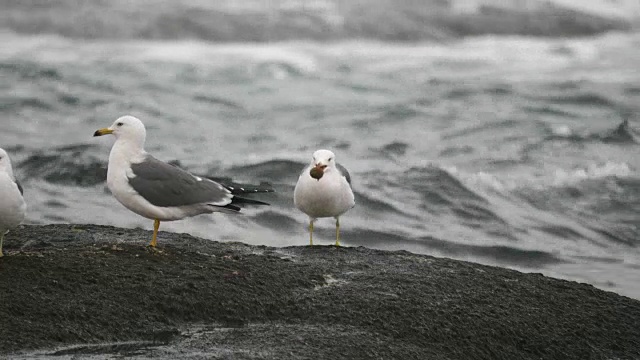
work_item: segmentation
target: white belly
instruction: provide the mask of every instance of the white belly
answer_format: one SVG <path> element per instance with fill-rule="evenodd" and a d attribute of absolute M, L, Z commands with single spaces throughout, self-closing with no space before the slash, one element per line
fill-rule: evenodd
<path fill-rule="evenodd" d="M 7 173 L 0 173 L 0 232 L 3 233 L 17 226 L 24 220 L 26 212 L 26 204 L 17 186 L 9 176 Z"/>
<path fill-rule="evenodd" d="M 308 171 L 304 171 L 300 177 L 294 191 L 294 202 L 296 207 L 312 218 L 333 217 L 338 217 L 344 213 L 355 205 L 354 196 L 349 185 L 342 176 L 335 174 L 325 174 L 319 181 L 313 178 L 309 175 Z"/>

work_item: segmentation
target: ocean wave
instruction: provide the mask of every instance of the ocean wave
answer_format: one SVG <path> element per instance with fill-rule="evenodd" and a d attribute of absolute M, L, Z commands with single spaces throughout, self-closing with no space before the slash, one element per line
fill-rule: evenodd
<path fill-rule="evenodd" d="M 624 179 L 635 175 L 635 171 L 626 162 L 618 162 L 609 161 L 602 163 L 592 163 L 587 166 L 569 169 L 565 169 L 557 167 L 549 172 L 536 174 L 529 176 L 502 176 L 483 171 L 472 173 L 463 172 L 452 166 L 444 167 L 445 171 L 460 179 L 461 184 L 465 184 L 475 188 L 479 188 L 487 190 L 491 190 L 501 194 L 505 194 L 512 191 L 522 189 L 536 189 L 541 190 L 553 187 L 557 188 L 572 187 L 583 182 L 590 180 L 597 180 L 611 178 L 620 178 Z"/>
<path fill-rule="evenodd" d="M 259 77 L 257 78 L 266 77 L 280 80 L 293 77 L 300 77 L 307 73 L 314 71 L 315 69 L 308 67 L 304 68 L 291 62 L 286 62 L 261 62 L 250 68 L 249 74 L 253 77 Z"/>
<path fill-rule="evenodd" d="M 56 69 L 31 62 L 0 62 L 0 73 L 4 73 L 8 76 L 17 76 L 23 79 L 44 79 L 61 80 L 63 75 Z"/>
<path fill-rule="evenodd" d="M 579 115 L 570 110 L 554 105 L 549 104 L 539 105 L 527 105 L 523 106 L 523 110 L 529 113 L 536 115 L 547 115 L 564 119 L 569 118 L 575 118 L 579 117 Z M 562 131 L 563 127 L 568 129 L 566 125 L 562 127 L 558 127 L 559 131 L 558 135 L 562 136 L 567 131 Z M 553 129 L 556 134 L 555 127 L 554 129 Z"/>
<path fill-rule="evenodd" d="M 543 268 L 548 265 L 568 262 L 550 252 L 541 250 L 521 248 L 516 246 L 500 245 L 483 245 L 459 243 L 454 241 L 440 239 L 433 237 L 423 237 L 408 239 L 399 234 L 369 230 L 356 229 L 352 231 L 355 236 L 349 236 L 355 239 L 368 239 L 367 243 L 356 240 L 352 245 L 372 246 L 380 248 L 393 248 L 392 244 L 400 242 L 404 244 L 403 248 L 422 253 L 435 254 L 460 258 L 480 259 L 496 264 L 511 266 L 520 266 L 528 268 Z"/>
<path fill-rule="evenodd" d="M 461 129 L 457 129 L 446 134 L 441 137 L 445 140 L 449 140 L 458 138 L 465 137 L 476 134 L 486 132 L 493 132 L 497 130 L 513 128 L 519 125 L 518 121 L 511 119 L 508 119 L 495 122 L 488 122 L 481 125 L 476 125 L 468 127 Z"/>
<path fill-rule="evenodd" d="M 458 200 L 466 200 L 476 202 L 487 203 L 486 199 L 469 189 L 457 178 L 444 169 L 434 166 L 426 167 L 414 167 L 404 172 L 404 181 L 416 192 L 422 195 L 426 207 L 428 204 L 448 206 Z"/>
<path fill-rule="evenodd" d="M 555 170 L 551 185 L 558 187 L 562 186 L 573 185 L 579 182 L 591 179 L 599 179 L 611 177 L 627 177 L 632 174 L 632 170 L 627 163 L 619 163 L 611 161 L 595 164 L 589 164 L 588 166 L 569 170 L 559 168 Z"/>
<path fill-rule="evenodd" d="M 438 167 L 432 166 L 424 168 L 413 168 L 405 172 L 403 180 L 404 186 L 420 196 L 422 200 L 419 208 L 431 214 L 441 217 L 445 214 L 449 214 L 459 223 L 469 228 L 482 231 L 494 238 L 498 237 L 511 241 L 516 240 L 512 226 L 497 212 L 492 203 L 480 193 L 475 191 L 448 171 Z"/>
<path fill-rule="evenodd" d="M 439 250 L 444 252 L 452 256 L 471 256 L 475 258 L 489 259 L 493 262 L 500 264 L 515 265 L 531 268 L 541 268 L 551 264 L 556 264 L 566 262 L 566 261 L 548 252 L 540 250 L 528 250 L 504 245 L 482 246 L 463 244 L 457 244 L 449 242 L 443 242 L 440 244 L 433 244 L 432 240 L 429 245 L 433 246 L 440 245 Z"/>
<path fill-rule="evenodd" d="M 474 148 L 472 146 L 466 145 L 454 145 L 452 146 L 448 146 L 441 150 L 439 154 L 442 157 L 453 157 L 461 155 L 466 155 L 471 154 L 474 152 Z"/>
<path fill-rule="evenodd" d="M 394 141 L 377 148 L 372 149 L 372 152 L 376 153 L 383 157 L 391 159 L 398 157 L 404 156 L 410 147 L 410 145 L 404 142 L 400 141 Z"/>
<path fill-rule="evenodd" d="M 585 238 L 585 236 L 577 230 L 570 227 L 566 225 L 548 224 L 541 224 L 534 227 L 537 230 L 541 231 L 554 237 L 565 239 L 581 240 Z"/>
<path fill-rule="evenodd" d="M 240 104 L 231 100 L 211 95 L 199 94 L 193 95 L 193 100 L 199 102 L 203 102 L 208 104 L 217 105 L 221 105 L 227 108 L 234 110 L 245 110 L 245 108 Z"/>
<path fill-rule="evenodd" d="M 543 100 L 548 103 L 564 105 L 573 105 L 595 107 L 600 107 L 617 108 L 617 102 L 609 98 L 608 96 L 601 94 L 586 92 L 573 94 L 564 92 L 564 94 L 554 94 L 551 96 L 542 97 Z"/>
<path fill-rule="evenodd" d="M 27 158 L 17 164 L 17 169 L 25 176 L 24 180 L 28 181 L 34 179 L 43 179 L 48 182 L 54 184 L 77 186 L 85 187 L 97 185 L 106 181 L 107 164 L 98 157 L 94 155 L 92 150 L 98 147 L 94 145 L 80 144 L 76 144 L 45 150 L 39 150 L 31 152 Z"/>
<path fill-rule="evenodd" d="M 370 218 L 378 217 L 382 214 L 384 214 L 383 219 L 388 219 L 392 216 L 396 216 L 401 217 L 417 220 L 421 218 L 410 211 L 402 207 L 403 204 L 398 204 L 397 199 L 380 196 L 378 197 L 368 191 L 359 191 L 356 189 L 355 193 L 357 206 L 362 209 L 364 213 L 370 214 Z"/>
<path fill-rule="evenodd" d="M 43 6 L 41 2 L 34 0 L 17 1 L 3 0 L 0 4 L 3 10 L 0 19 L 5 28 L 19 33 L 30 34 L 52 33 L 74 38 L 143 39 L 203 39 L 213 41 L 265 41 L 300 39 L 330 40 L 352 38 L 410 41 L 430 39 L 441 39 L 480 34 L 517 34 L 545 36 L 569 36 L 594 34 L 614 30 L 630 30 L 630 20 L 612 17 L 608 18 L 561 6 L 531 7 L 510 4 L 498 8 L 495 4 L 483 6 L 481 11 L 461 11 L 447 2 L 433 0 L 426 2 L 381 0 L 363 3 L 346 3 L 334 0 L 308 2 L 287 0 L 238 2 L 229 0 L 210 3 L 204 2 L 146 0 L 133 3 L 122 0 L 90 3 L 79 6 L 71 0 L 60 1 Z"/>
<path fill-rule="evenodd" d="M 511 190 L 517 187 L 517 182 L 511 181 L 506 177 L 502 177 L 483 171 L 472 173 L 467 173 L 461 172 L 455 167 L 447 167 L 447 171 L 453 175 L 461 179 L 461 181 L 473 187 L 477 187 L 486 189 L 490 189 L 502 193 Z"/>
<path fill-rule="evenodd" d="M 445 99 L 456 100 L 462 100 L 478 96 L 488 95 L 491 96 L 509 96 L 515 92 L 512 86 L 500 83 L 489 84 L 479 83 L 478 84 L 468 83 L 461 84 L 457 82 L 451 82 L 434 80 L 433 83 L 439 87 L 447 88 L 441 96 Z M 424 105 L 431 105 L 429 102 Z"/>
<path fill-rule="evenodd" d="M 619 172 L 617 170 L 597 171 L 591 179 L 583 179 L 583 175 L 578 176 L 579 182 L 563 180 L 561 185 L 543 188 L 521 187 L 513 191 L 515 202 L 527 204 L 538 210 L 543 214 L 553 214 L 554 218 L 562 220 L 557 223 L 549 224 L 543 218 L 533 219 L 537 224 L 535 228 L 547 234 L 564 240 L 571 239 L 575 241 L 586 240 L 593 246 L 607 248 L 613 244 L 617 246 L 637 246 L 640 235 L 640 228 L 637 222 L 637 210 L 640 206 L 640 197 L 637 192 L 640 187 L 640 178 L 623 178 L 603 175 Z"/>
<path fill-rule="evenodd" d="M 36 97 L 28 96 L 23 97 L 21 96 L 4 97 L 0 103 L 0 111 L 16 111 L 25 109 L 50 110 L 54 108 L 53 104 Z"/>
<path fill-rule="evenodd" d="M 628 246 L 636 246 L 640 245 L 640 229 L 635 226 L 624 226 L 620 224 L 610 223 L 606 223 L 599 226 L 590 226 L 589 228 L 606 238 L 608 243 L 620 244 Z"/>
<path fill-rule="evenodd" d="M 640 131 L 633 129 L 630 124 L 629 120 L 624 120 L 618 127 L 611 131 L 605 134 L 600 136 L 596 135 L 596 137 L 601 139 L 604 143 L 631 143 L 640 144 Z"/>
<path fill-rule="evenodd" d="M 640 131 L 633 128 L 629 120 L 623 120 L 620 124 L 611 130 L 607 130 L 598 132 L 579 132 L 573 129 L 568 124 L 543 125 L 548 134 L 543 141 L 566 140 L 576 142 L 597 142 L 617 144 L 640 144 Z M 527 150 L 531 150 L 543 145 L 541 142 L 530 146 Z"/>
<path fill-rule="evenodd" d="M 483 194 L 490 200 L 489 204 L 476 203 L 480 208 L 480 212 L 470 214 L 466 212 L 458 213 L 460 222 L 465 224 L 465 217 L 470 216 L 484 222 L 471 222 L 471 225 L 478 224 L 485 233 L 492 234 L 494 238 L 517 239 L 527 238 L 531 232 L 539 232 L 556 239 L 579 241 L 586 241 L 592 246 L 607 246 L 613 243 L 629 246 L 636 246 L 640 230 L 637 223 L 637 210 L 640 205 L 640 197 L 637 192 L 640 187 L 640 179 L 628 164 L 612 162 L 594 163 L 587 167 L 568 170 L 558 168 L 554 171 L 535 177 L 510 178 L 484 172 L 470 173 L 460 172 L 454 167 L 447 170 L 470 189 L 479 194 Z M 494 206 L 498 209 L 512 208 L 508 213 L 492 211 Z M 520 233 L 520 224 L 524 223 L 525 233 Z M 454 210 L 457 205 L 447 205 Z"/>
<path fill-rule="evenodd" d="M 251 178 L 264 180 L 276 183 L 295 183 L 299 174 L 307 164 L 290 160 L 268 160 L 252 164 L 246 165 L 234 166 L 228 169 L 227 172 L 232 175 L 236 175 L 247 176 Z"/>
<path fill-rule="evenodd" d="M 290 215 L 274 210 L 261 211 L 260 216 L 254 218 L 254 221 L 258 224 L 266 228 L 278 231 L 282 231 L 288 234 L 295 233 L 301 226 L 300 222 L 295 218 Z"/>

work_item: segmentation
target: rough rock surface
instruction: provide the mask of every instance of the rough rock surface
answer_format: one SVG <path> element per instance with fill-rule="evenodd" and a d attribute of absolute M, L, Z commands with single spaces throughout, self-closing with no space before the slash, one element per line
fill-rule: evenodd
<path fill-rule="evenodd" d="M 277 359 L 312 358 L 529 359 L 640 359 L 640 301 L 596 289 L 589 285 L 449 259 L 361 248 L 338 248 L 330 246 L 276 248 L 209 241 L 182 234 L 160 233 L 158 252 L 146 248 L 151 232 L 92 225 L 23 226 L 7 235 L 5 243 L 6 256 L 0 260 L 0 356 L 54 358 L 122 356 L 165 358 L 272 358 Z"/>

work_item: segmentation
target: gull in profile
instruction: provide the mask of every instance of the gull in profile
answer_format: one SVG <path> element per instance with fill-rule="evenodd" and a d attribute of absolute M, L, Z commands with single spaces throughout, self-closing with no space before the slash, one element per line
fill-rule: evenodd
<path fill-rule="evenodd" d="M 14 176 L 10 159 L 6 151 L 0 148 L 0 257 L 3 257 L 2 247 L 5 234 L 10 230 L 16 227 L 24 220 L 26 212 L 26 204 L 23 197 L 23 189 Z"/>
<path fill-rule="evenodd" d="M 239 197 L 233 194 L 232 190 L 215 181 L 194 175 L 177 167 L 161 161 L 144 151 L 146 132 L 144 124 L 137 118 L 128 115 L 119 118 L 109 127 L 95 131 L 94 136 L 113 134 L 116 139 L 110 153 L 107 174 L 107 186 L 118 201 L 128 209 L 144 217 L 154 220 L 153 236 L 149 246 L 155 248 L 157 244 L 157 235 L 161 221 L 171 221 L 206 213 L 220 212 L 229 213 L 239 213 L 241 209 L 237 204 L 246 204 L 269 205 L 260 201 Z"/>
<path fill-rule="evenodd" d="M 356 205 L 351 185 L 351 178 L 346 168 L 337 163 L 333 152 L 326 150 L 317 150 L 313 155 L 312 163 L 305 167 L 300 175 L 294 190 L 294 203 L 297 208 L 309 216 L 309 223 L 310 245 L 313 245 L 313 230 L 314 222 L 319 218 L 334 217 L 336 221 L 336 246 L 340 246 L 340 226 L 339 217 Z"/>

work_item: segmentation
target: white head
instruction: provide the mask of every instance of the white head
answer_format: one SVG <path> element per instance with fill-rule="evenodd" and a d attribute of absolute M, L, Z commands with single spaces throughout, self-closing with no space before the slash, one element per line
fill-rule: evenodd
<path fill-rule="evenodd" d="M 312 164 L 313 166 L 310 171 L 310 176 L 318 180 L 326 173 L 335 170 L 335 154 L 331 151 L 322 149 L 315 152 L 314 151 Z"/>
<path fill-rule="evenodd" d="M 0 171 L 2 171 L 8 173 L 11 179 L 12 178 L 13 180 L 13 174 L 11 162 L 9 157 L 6 151 L 5 150 L 0 148 Z"/>
<path fill-rule="evenodd" d="M 146 136 L 146 130 L 144 125 L 138 118 L 128 115 L 118 118 L 110 127 L 96 130 L 93 136 L 100 136 L 109 134 L 113 134 L 117 140 L 121 139 L 134 144 L 138 145 L 143 148 Z"/>

